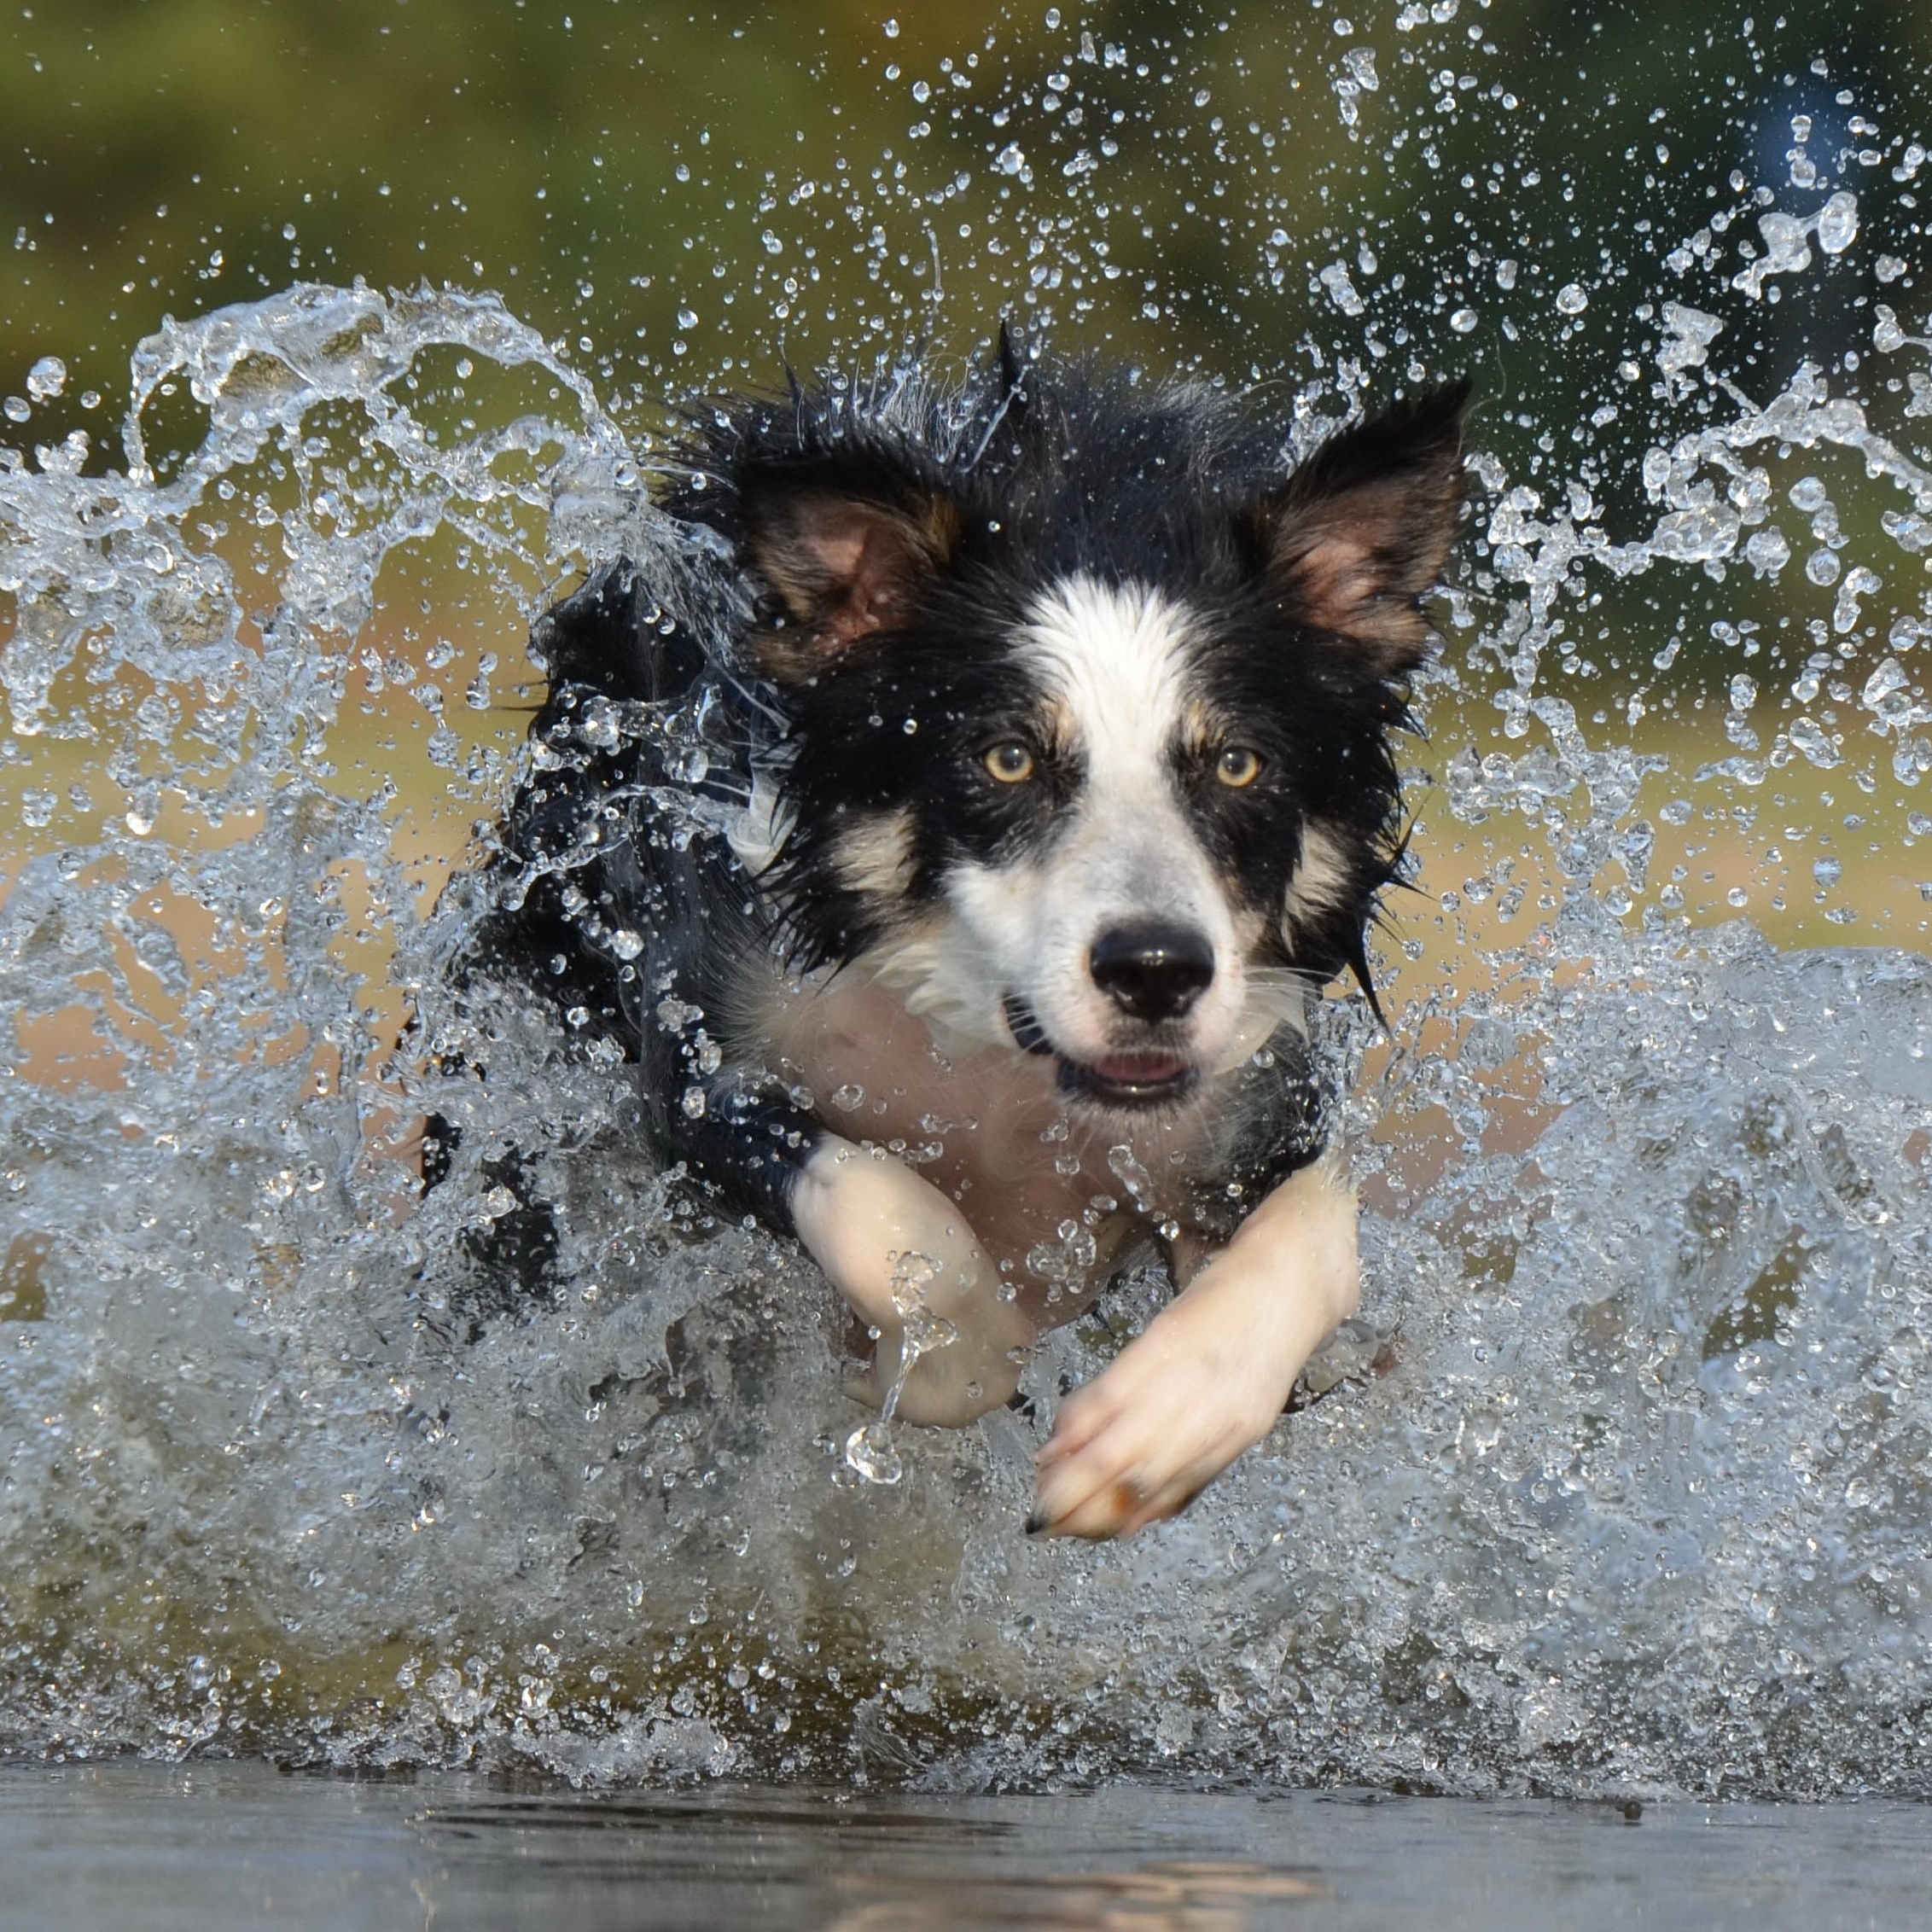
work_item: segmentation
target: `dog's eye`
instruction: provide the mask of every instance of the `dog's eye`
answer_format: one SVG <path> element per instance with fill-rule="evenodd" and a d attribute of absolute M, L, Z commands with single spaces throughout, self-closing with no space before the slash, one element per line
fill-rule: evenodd
<path fill-rule="evenodd" d="M 1033 756 L 1025 745 L 1016 741 L 1005 741 L 992 746 L 983 755 L 983 765 L 991 776 L 1003 783 L 1014 784 L 1024 783 L 1033 775 L 1035 765 Z"/>
<path fill-rule="evenodd" d="M 1216 765 L 1216 776 L 1219 783 L 1232 789 L 1245 788 L 1254 782 L 1262 770 L 1262 761 L 1259 754 L 1245 746 L 1229 746 L 1221 752 Z"/>

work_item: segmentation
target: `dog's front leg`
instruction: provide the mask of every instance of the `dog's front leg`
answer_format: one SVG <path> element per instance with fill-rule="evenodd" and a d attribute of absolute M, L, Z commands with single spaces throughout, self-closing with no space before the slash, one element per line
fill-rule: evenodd
<path fill-rule="evenodd" d="M 946 1344 L 920 1354 L 900 1395 L 897 1414 L 914 1423 L 959 1427 L 1007 1401 L 1017 1387 L 1020 1353 L 1033 1339 L 1032 1328 L 1015 1304 L 1000 1295 L 998 1273 L 957 1203 L 902 1163 L 828 1133 L 818 1139 L 793 1181 L 789 1205 L 795 1231 L 854 1311 L 881 1335 L 871 1376 L 875 1400 L 882 1400 L 899 1365 L 909 1309 L 913 1301 L 954 1331 Z"/>
<path fill-rule="evenodd" d="M 1354 1196 L 1324 1162 L 1292 1175 L 1262 1202 L 1227 1245 L 1098 1378 L 1068 1398 L 1041 1457 L 1033 1529 L 1098 1539 L 1126 1534 L 1176 1512 L 1274 1425 L 1309 1354 L 1356 1306 L 1359 1290 Z"/>

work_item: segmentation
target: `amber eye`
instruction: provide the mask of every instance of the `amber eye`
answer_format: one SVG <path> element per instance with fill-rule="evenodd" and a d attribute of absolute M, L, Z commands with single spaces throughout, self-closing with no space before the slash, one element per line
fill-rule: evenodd
<path fill-rule="evenodd" d="M 1219 783 L 1232 789 L 1245 788 L 1254 782 L 1262 770 L 1262 761 L 1259 754 L 1245 746 L 1229 746 L 1220 753 L 1216 766 L 1216 776 Z"/>
<path fill-rule="evenodd" d="M 990 775 L 1003 783 L 1014 784 L 1024 783 L 1033 775 L 1035 765 L 1033 756 L 1025 745 L 1016 741 L 1005 741 L 992 746 L 983 755 L 983 764 Z"/>

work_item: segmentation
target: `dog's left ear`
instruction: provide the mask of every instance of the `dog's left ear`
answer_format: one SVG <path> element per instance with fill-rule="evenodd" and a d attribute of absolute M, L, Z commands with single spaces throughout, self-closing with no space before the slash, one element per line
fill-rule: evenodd
<path fill-rule="evenodd" d="M 1441 578 L 1462 498 L 1462 454 L 1469 387 L 1466 380 L 1441 387 L 1329 439 L 1260 509 L 1265 567 L 1297 621 L 1359 645 L 1377 676 L 1395 678 L 1416 668 L 1425 655 L 1429 630 L 1418 601 Z"/>
<path fill-rule="evenodd" d="M 740 483 L 748 556 L 785 608 L 787 627 L 767 637 L 760 654 L 766 671 L 779 682 L 797 682 L 828 667 L 871 634 L 898 626 L 909 616 L 922 583 L 949 561 L 959 538 L 959 515 L 949 498 L 928 492 L 911 492 L 895 503 L 842 492 L 828 485 L 751 477 Z"/>

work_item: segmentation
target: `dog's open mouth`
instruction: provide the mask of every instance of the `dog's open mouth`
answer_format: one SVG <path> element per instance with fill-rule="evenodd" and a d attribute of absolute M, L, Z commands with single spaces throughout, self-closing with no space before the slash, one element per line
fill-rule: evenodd
<path fill-rule="evenodd" d="M 1072 1096 L 1083 1095 L 1115 1106 L 1150 1107 L 1183 1098 L 1196 1083 L 1197 1069 L 1190 1062 L 1170 1054 L 1118 1055 L 1097 1062 L 1082 1063 L 1060 1056 L 1057 1077 L 1062 1092 Z"/>
<path fill-rule="evenodd" d="M 1175 1053 L 1150 1050 L 1122 1051 L 1095 1062 L 1078 1062 L 1053 1045 L 1027 1003 L 1010 994 L 1004 1001 L 1005 1018 L 1015 1041 L 1024 1051 L 1056 1059 L 1059 1091 L 1070 1097 L 1084 1097 L 1116 1107 L 1156 1107 L 1186 1097 L 1198 1081 L 1198 1069 L 1192 1062 Z"/>

